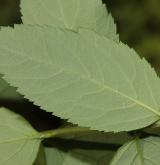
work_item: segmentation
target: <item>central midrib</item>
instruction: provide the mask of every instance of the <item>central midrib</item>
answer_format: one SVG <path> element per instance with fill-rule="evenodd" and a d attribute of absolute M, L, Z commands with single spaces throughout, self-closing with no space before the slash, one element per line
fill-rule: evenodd
<path fill-rule="evenodd" d="M 106 85 L 104 85 L 93 79 L 91 79 L 83 77 L 83 79 L 89 80 L 90 81 L 98 85 L 99 86 L 103 86 L 103 88 L 119 95 L 128 99 L 129 100 L 130 100 L 135 103 L 141 106 L 142 107 L 143 107 L 151 111 L 157 115 L 160 116 L 160 112 L 159 112 L 153 108 L 144 103 L 133 98 L 117 90 L 116 90 L 109 86 L 105 84 Z"/>
<path fill-rule="evenodd" d="M 144 165 L 143 154 L 140 144 L 140 139 L 136 138 L 135 140 L 136 150 L 137 148 L 137 153 L 140 158 L 141 165 Z"/>
<path fill-rule="evenodd" d="M 146 104 L 127 95 L 113 88 L 106 84 L 103 84 L 94 79 L 91 78 L 86 76 L 79 76 L 80 79 L 84 79 L 85 80 L 90 81 L 95 84 L 102 87 L 104 89 L 108 90 L 121 96 L 135 103 L 144 108 L 145 108 L 159 116 L 160 116 L 160 112 Z M 53 65 L 54 67 L 58 66 L 56 67 L 62 68 L 63 71 L 66 72 L 76 75 L 77 75 L 77 73 L 69 69 L 67 70 L 59 64 L 47 64 L 41 61 L 38 61 L 29 56 L 24 55 L 26 56 L 24 57 L 27 57 L 28 60 L 35 61 L 37 63 L 42 63 L 44 65 Z M 15 55 L 19 56 L 22 52 L 21 53 L 16 51 L 16 52 L 13 53 L 17 53 Z M 4 48 L 6 51 L 6 47 L 5 49 L 3 46 L 3 50 Z M 8 50 L 7 48 L 8 51 L 12 51 L 10 50 Z"/>

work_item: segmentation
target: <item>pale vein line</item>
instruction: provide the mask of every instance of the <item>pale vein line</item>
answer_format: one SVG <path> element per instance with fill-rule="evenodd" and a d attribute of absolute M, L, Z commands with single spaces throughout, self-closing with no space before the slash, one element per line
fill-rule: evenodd
<path fill-rule="evenodd" d="M 155 103 L 155 106 L 157 106 L 157 101 L 156 103 L 155 99 L 153 95 L 153 92 L 150 85 L 148 84 L 149 78 L 148 80 L 148 76 L 145 69 L 145 65 L 143 68 L 144 68 L 144 76 L 146 80 L 147 81 L 143 81 L 145 82 L 147 86 L 149 91 L 150 91 L 150 94 L 154 103 Z"/>
<path fill-rule="evenodd" d="M 131 84 L 132 89 L 134 92 L 135 89 L 133 85 L 133 81 L 128 78 L 128 76 L 127 76 L 119 62 L 117 62 L 117 58 L 116 60 L 115 56 L 111 56 L 114 58 L 114 62 L 118 65 L 115 66 L 118 66 L 119 70 L 122 74 L 124 78 L 125 78 L 127 82 Z M 135 94 L 137 95 L 136 91 Z"/>
<path fill-rule="evenodd" d="M 22 137 L 23 138 L 11 139 L 3 141 L 0 142 L 0 144 L 4 144 L 11 143 L 15 142 L 28 140 L 39 139 L 39 135 L 37 133 L 37 135 L 25 137 L 24 138 Z"/>
<path fill-rule="evenodd" d="M 122 160 L 125 152 L 126 153 L 130 147 L 132 147 L 132 146 L 134 144 L 135 141 L 134 140 L 129 142 L 129 143 L 125 144 L 122 147 L 119 148 L 119 150 L 118 150 L 119 152 L 116 153 L 116 155 L 115 155 L 115 160 L 112 160 L 115 164 L 118 164 L 118 162 L 120 162 L 120 160 Z M 116 160 L 116 158 L 119 158 Z M 123 151 L 122 153 L 121 151 Z M 115 161 L 116 160 L 116 161 Z"/>
<path fill-rule="evenodd" d="M 79 42 L 78 44 L 79 38 L 77 38 L 77 41 L 75 43 L 75 53 L 74 57 L 79 61 L 79 63 L 88 76 L 89 77 L 91 77 L 91 75 L 88 69 L 82 61 L 80 57 L 75 54 L 79 54 L 77 53 L 78 51 Z M 81 39 L 81 38 L 80 37 L 80 39 Z"/>
<path fill-rule="evenodd" d="M 31 81 L 35 80 L 38 81 L 42 80 L 46 80 L 51 79 L 62 74 L 63 74 L 64 71 L 62 70 L 60 70 L 56 72 L 52 75 L 47 77 L 26 77 L 28 78 L 24 77 L 17 77 L 19 78 L 15 77 L 17 78 L 13 77 L 15 78 L 9 77 L 12 78 L 14 80 L 33 80 Z M 45 74 L 45 76 L 46 76 L 46 75 Z M 4 75 L 4 77 L 5 77 L 5 76 Z"/>
<path fill-rule="evenodd" d="M 49 63 L 53 64 L 53 60 L 51 56 L 50 55 L 50 54 L 48 50 L 47 40 L 46 37 L 42 31 L 41 30 L 41 35 L 43 38 L 43 44 L 45 48 L 45 51 L 49 60 Z M 47 59 L 47 61 L 48 61 L 48 60 Z"/>
<path fill-rule="evenodd" d="M 61 2 L 61 0 L 56 0 L 58 1 L 58 5 L 59 5 L 62 18 L 63 18 L 64 24 L 66 27 L 66 28 L 70 29 L 69 28 L 67 24 L 65 19 L 65 15 L 62 7 L 63 6 Z"/>
<path fill-rule="evenodd" d="M 137 151 L 137 155 L 138 154 L 140 159 L 141 165 L 144 165 L 143 153 L 141 152 L 143 152 L 140 145 L 139 139 L 135 139 L 135 143 Z"/>
<path fill-rule="evenodd" d="M 2 126 L 2 127 L 6 127 L 11 128 L 20 133 L 26 136 L 28 135 L 24 132 L 23 132 L 20 130 L 16 128 L 11 125 L 6 125 L 8 124 L 4 125 L 6 124 L 3 125 L 4 124 L 0 124 L 0 128 Z"/>
<path fill-rule="evenodd" d="M 135 161 L 138 156 L 138 153 L 136 153 L 135 156 L 134 156 L 129 164 L 132 165 Z"/>
<path fill-rule="evenodd" d="M 113 87 L 108 86 L 105 84 L 106 85 L 102 87 L 110 91 L 111 91 L 116 94 L 126 98 L 127 99 L 132 101 L 145 108 L 151 111 L 157 115 L 160 116 L 160 112 L 159 112 L 146 104 L 144 104 L 144 103 L 133 98 L 129 96 L 128 96 L 125 94 L 119 91 L 112 88 Z M 95 80 L 91 79 L 88 81 L 90 81 L 100 86 L 101 85 L 103 84 L 98 84 L 100 83 Z M 84 79 L 86 79 L 85 77 Z"/>
<path fill-rule="evenodd" d="M 24 145 L 20 150 L 18 154 L 17 152 L 18 156 L 17 157 L 19 156 L 19 159 L 17 159 L 17 165 L 20 165 L 20 161 L 22 160 L 21 154 L 22 152 L 21 153 L 20 151 L 22 151 L 23 151 L 24 147 L 26 146 L 28 141 L 26 141 L 25 140 Z M 33 146 L 32 145 L 32 147 L 33 147 Z M 24 161 L 24 160 L 23 159 L 23 161 Z"/>
<path fill-rule="evenodd" d="M 38 145 L 36 144 L 40 142 L 39 141 L 35 141 L 32 147 L 32 150 L 28 159 L 29 161 L 33 160 L 30 158 L 34 158 L 32 157 L 36 155 L 33 154 L 35 153 L 35 149 L 38 149 L 34 146 Z M 27 142 L 29 143 L 31 142 Z M 30 145 L 31 144 L 29 144 L 29 145 Z"/>
<path fill-rule="evenodd" d="M 143 139 L 143 141 L 144 141 L 151 144 L 156 146 L 156 148 L 158 144 L 160 147 L 160 144 L 158 143 L 152 142 L 154 141 L 150 141 L 147 139 Z"/>
<path fill-rule="evenodd" d="M 160 165 L 158 164 L 152 160 L 146 157 L 143 158 L 154 165 Z"/>
<path fill-rule="evenodd" d="M 52 94 L 57 91 L 60 90 L 64 89 L 70 86 L 79 82 L 81 80 L 77 78 L 77 79 L 73 81 L 73 80 L 68 83 L 61 86 L 62 87 L 54 88 L 54 89 L 49 91 L 49 93 L 47 90 L 47 93 L 46 91 L 47 95 Z M 31 92 L 28 94 L 34 94 L 32 95 L 37 94 L 35 95 L 40 94 L 44 94 L 44 92 Z"/>
<path fill-rule="evenodd" d="M 76 21 L 78 16 L 80 5 L 80 0 L 77 1 L 78 5 L 77 3 L 77 8 L 73 22 L 72 28 L 74 28 L 76 25 Z"/>
<path fill-rule="evenodd" d="M 21 151 L 24 147 L 26 143 L 26 142 L 20 146 L 15 152 L 6 159 L 4 161 L 0 162 L 0 164 L 1 164 L 11 159 L 12 158 Z"/>
<path fill-rule="evenodd" d="M 96 108 L 89 105 L 85 105 L 80 103 L 75 103 L 74 106 L 78 105 L 79 106 L 85 107 L 93 109 L 103 110 L 104 111 L 107 113 L 118 110 L 124 110 L 122 109 L 132 108 L 136 106 L 137 104 L 136 103 L 130 104 L 126 106 L 121 106 L 114 108 L 108 108 L 110 109 L 107 108 L 105 109 L 105 108 Z M 106 110 L 107 109 L 107 112 Z"/>
<path fill-rule="evenodd" d="M 36 59 L 36 60 L 30 56 L 23 52 L 18 51 L 13 49 L 14 48 L 8 48 L 8 47 L 3 45 L 3 47 L 1 44 L 0 49 L 7 51 L 13 55 L 14 56 L 18 56 L 22 58 L 22 57 L 27 59 L 23 59 L 23 60 L 20 64 L 28 60 L 38 63 L 46 65 L 50 65 L 50 63 L 48 63 L 43 60 L 43 61 Z M 9 65 L 2 64 L 2 66 L 7 66 Z M 0 56 L 2 56 L 1 54 Z M 5 54 L 4 56 L 6 56 Z M 17 65 L 16 63 L 15 65 Z"/>
<path fill-rule="evenodd" d="M 98 68 L 98 70 L 101 76 L 103 85 L 105 84 L 105 80 L 104 73 L 101 68 L 99 63 L 97 62 L 96 62 L 95 58 L 95 54 L 93 52 L 94 58 L 94 60 Z M 94 47 L 98 48 L 97 47 L 96 37 L 94 35 Z"/>

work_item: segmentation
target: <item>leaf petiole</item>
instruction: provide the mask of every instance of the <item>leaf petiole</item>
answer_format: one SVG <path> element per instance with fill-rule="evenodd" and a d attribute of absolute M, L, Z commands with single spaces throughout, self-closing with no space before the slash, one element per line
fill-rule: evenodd
<path fill-rule="evenodd" d="M 45 131 L 40 133 L 40 134 L 39 138 L 42 139 L 50 138 L 55 137 L 66 134 L 78 133 L 89 132 L 93 131 L 88 128 L 80 127 L 68 127 L 66 128 L 62 128 L 51 130 Z"/>

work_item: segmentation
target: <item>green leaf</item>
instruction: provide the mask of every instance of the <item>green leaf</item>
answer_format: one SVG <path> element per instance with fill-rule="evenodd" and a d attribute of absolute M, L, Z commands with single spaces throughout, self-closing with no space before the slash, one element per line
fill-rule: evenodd
<path fill-rule="evenodd" d="M 54 28 L 34 26 L 28 26 L 22 25 L 14 29 L 4 28 L 0 33 L 0 70 L 5 75 L 5 79 L 14 86 L 19 87 L 18 91 L 48 112 L 52 112 L 56 115 L 69 120 L 70 122 L 78 124 L 83 127 L 91 127 L 91 129 L 110 131 L 127 131 L 145 127 L 159 120 L 160 114 L 159 102 L 160 98 L 160 92 L 159 87 L 160 81 L 155 72 L 145 60 L 138 57 L 134 50 L 121 43 L 118 44 L 113 41 L 98 35 L 92 31 L 82 29 L 77 33 L 71 31 Z"/>
<path fill-rule="evenodd" d="M 107 11 L 105 5 L 101 3 L 103 2 L 100 0 L 47 0 L 43 1 L 41 0 L 21 0 L 21 8 L 23 16 L 22 19 L 24 24 L 30 24 L 49 25 L 57 27 L 71 29 L 76 31 L 81 27 L 91 29 L 102 35 L 106 35 L 105 36 L 118 42 L 119 38 L 117 34 L 116 33 L 116 26 L 112 17 Z"/>
<path fill-rule="evenodd" d="M 41 141 L 35 138 L 39 134 L 30 126 L 28 122 L 20 116 L 4 108 L 0 108 L 0 164 L 7 165 L 32 165 L 35 159 L 38 152 L 40 142 Z"/>
<path fill-rule="evenodd" d="M 63 144 L 61 142 L 61 149 L 56 148 L 52 148 L 46 147 L 45 151 L 46 153 L 47 165 L 54 165 L 52 164 L 61 165 L 71 165 L 69 164 L 78 165 L 104 165 L 109 164 L 115 152 L 115 150 L 112 144 L 113 143 L 114 145 L 119 144 L 126 142 L 129 138 L 128 137 L 125 133 L 115 134 L 106 134 L 98 132 L 93 132 L 89 133 L 85 133 L 77 135 L 76 134 L 65 138 L 71 140 L 71 144 L 67 141 L 63 143 L 69 143 L 70 149 L 63 148 Z M 73 140 L 77 147 L 72 148 Z M 54 138 L 53 140 L 53 145 L 54 143 Z M 85 146 L 87 148 L 82 148 Z"/>
<path fill-rule="evenodd" d="M 158 165 L 160 161 L 160 155 L 159 157 L 160 149 L 160 138 L 158 137 L 149 137 L 149 138 L 138 140 L 140 139 L 136 139 L 128 143 L 121 147 L 115 156 L 111 164 L 112 165 Z"/>
<path fill-rule="evenodd" d="M 39 154 L 38 152 L 37 158 L 34 163 L 33 165 L 47 165 L 46 162 L 46 158 L 44 149 L 43 145 L 40 145 L 39 150 Z"/>

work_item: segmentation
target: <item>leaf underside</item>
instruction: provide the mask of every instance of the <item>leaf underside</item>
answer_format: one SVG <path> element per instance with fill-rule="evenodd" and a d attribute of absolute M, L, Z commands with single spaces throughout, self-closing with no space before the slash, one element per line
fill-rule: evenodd
<path fill-rule="evenodd" d="M 36 1 L 30 0 L 21 0 L 21 11 L 23 14 L 22 19 L 24 24 L 41 25 L 53 26 L 56 27 L 70 29 L 76 31 L 80 28 L 86 28 L 94 31 L 100 34 L 101 35 L 105 36 L 118 42 L 119 41 L 119 37 L 116 32 L 117 30 L 116 26 L 112 17 L 107 11 L 105 6 L 102 2 L 101 0 L 44 0 L 46 1 L 38 0 L 34 0 Z"/>
<path fill-rule="evenodd" d="M 98 35 L 92 31 L 82 29 L 77 33 L 67 30 L 62 30 L 55 28 L 22 25 L 14 29 L 4 28 L 0 33 L 0 69 L 5 76 L 4 78 L 12 85 L 18 87 L 18 91 L 23 94 L 29 99 L 47 111 L 52 112 L 56 115 L 69 120 L 70 122 L 79 124 L 81 126 L 91 127 L 91 129 L 110 131 L 126 131 L 141 128 L 150 125 L 159 119 L 160 113 L 159 108 L 160 92 L 159 87 L 160 81 L 154 71 L 144 59 L 141 60 L 135 52 L 122 43 L 118 43 Z"/>
<path fill-rule="evenodd" d="M 160 159 L 159 155 L 160 151 L 160 138 L 158 137 L 150 137 L 148 138 L 139 140 L 139 139 L 134 140 L 128 143 L 121 147 L 115 156 L 111 164 L 112 165 L 159 165 Z"/>
<path fill-rule="evenodd" d="M 120 131 L 128 131 L 143 128 L 159 120 L 160 116 L 160 92 L 159 87 L 160 81 L 155 72 L 145 60 L 139 58 L 135 51 L 120 42 L 116 30 L 116 26 L 112 17 L 106 10 L 105 6 L 101 0 L 45 0 L 45 3 L 41 0 L 32 1 L 30 0 L 21 0 L 21 8 L 23 15 L 22 20 L 25 25 L 14 26 L 16 28 L 3 28 L 0 32 L 0 72 L 4 75 L 3 78 L 13 86 L 18 87 L 18 91 L 43 109 L 71 122 L 80 126 L 89 127 L 94 130 L 119 132 Z M 40 134 L 33 129 L 22 117 L 4 108 L 0 108 L 0 164 L 7 165 L 32 165 L 36 158 L 41 140 L 39 138 Z M 160 138 L 156 137 L 151 137 L 144 139 L 136 139 L 129 142 L 122 146 L 113 159 L 110 165 L 158 165 L 160 161 L 159 153 L 160 151 Z M 108 164 L 115 151 L 108 150 L 78 149 L 71 149 L 45 148 L 47 165 L 68 165 L 72 164 L 81 165 L 98 164 L 96 165 Z M 104 133 L 90 134 L 74 135 L 70 135 L 62 138 L 66 139 L 111 143 L 115 140 L 115 136 L 96 136 Z M 6 94 L 8 88 L 4 82 L 0 80 L 0 95 L 4 98 L 4 96 L 12 96 L 12 93 Z M 43 155 L 43 159 L 38 158 L 36 163 L 42 162 L 45 164 L 44 152 L 39 154 Z M 123 143 L 129 140 L 128 135 L 125 140 L 123 135 Z M 119 136 L 117 140 L 122 140 Z M 3 97 L 1 93 L 5 93 Z"/>
<path fill-rule="evenodd" d="M 0 164 L 5 165 L 32 165 L 35 159 L 38 152 L 40 142 L 41 141 L 33 138 L 32 140 L 32 136 L 34 136 L 38 134 L 22 117 L 6 109 L 2 108 L 0 108 Z"/>

